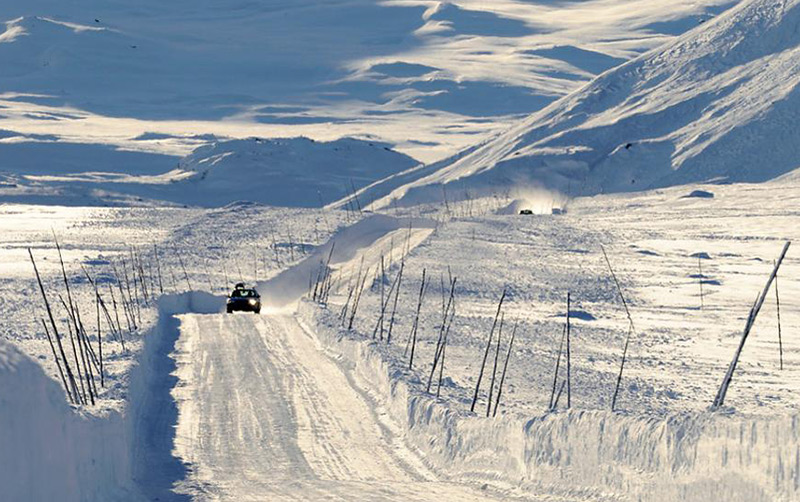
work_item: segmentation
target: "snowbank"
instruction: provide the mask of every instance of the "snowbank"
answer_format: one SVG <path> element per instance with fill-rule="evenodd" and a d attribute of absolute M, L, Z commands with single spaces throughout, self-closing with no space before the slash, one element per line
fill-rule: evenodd
<path fill-rule="evenodd" d="M 301 302 L 298 313 L 301 323 L 311 326 L 328 349 L 343 356 L 352 369 L 354 378 L 388 409 L 404 428 L 409 441 L 434 468 L 446 475 L 478 482 L 490 482 L 530 492 L 545 486 L 550 493 L 584 497 L 641 500 L 703 500 L 756 501 L 794 500 L 800 492 L 800 432 L 796 415 L 765 419 L 754 419 L 710 413 L 677 415 L 666 418 L 652 418 L 599 411 L 575 411 L 549 414 L 526 421 L 514 418 L 483 419 L 453 408 L 424 393 L 419 383 L 408 380 L 403 366 L 380 345 L 342 330 L 334 316 L 325 309 L 309 302 Z"/>
<path fill-rule="evenodd" d="M 340 267 L 348 262 L 354 261 L 359 254 L 366 257 L 367 253 L 363 253 L 364 249 L 381 247 L 380 243 L 394 232 L 403 232 L 403 236 L 398 236 L 396 243 L 399 247 L 404 241 L 405 233 L 410 231 L 431 230 L 435 223 L 424 218 L 397 218 L 381 214 L 369 214 L 358 222 L 339 231 L 323 245 L 316 248 L 313 253 L 297 264 L 267 281 L 259 283 L 257 287 L 262 296 L 262 304 L 276 306 L 284 306 L 297 300 L 308 291 L 309 285 L 330 257 L 330 267 Z M 363 266 L 370 267 L 374 263 L 366 262 Z"/>
<path fill-rule="evenodd" d="M 123 416 L 113 412 L 103 417 L 94 417 L 82 414 L 69 406 L 59 383 L 46 376 L 41 366 L 7 342 L 0 340 L 0 466 L 0 482 L 3 500 L 60 500 L 105 501 L 131 497 L 131 469 L 126 436 L 123 432 Z"/>
<path fill-rule="evenodd" d="M 172 430 L 172 424 L 146 422 L 149 407 L 170 405 L 169 368 L 163 364 L 169 357 L 169 348 L 177 336 L 177 321 L 173 315 L 186 312 L 214 313 L 223 311 L 225 299 L 199 291 L 176 295 L 166 295 L 159 300 L 159 323 L 147 335 L 138 365 L 131 371 L 128 402 L 124 415 L 111 410 L 100 416 L 92 416 L 70 406 L 60 383 L 47 376 L 39 365 L 10 343 L 0 340 L 0 481 L 3 500 L 39 500 L 90 501 L 129 500 L 143 498 L 142 490 L 155 493 L 168 488 L 175 479 L 169 479 L 171 456 L 171 437 L 152 433 Z M 143 476 L 156 479 L 142 484 Z M 147 444 L 154 439 L 158 445 Z"/>

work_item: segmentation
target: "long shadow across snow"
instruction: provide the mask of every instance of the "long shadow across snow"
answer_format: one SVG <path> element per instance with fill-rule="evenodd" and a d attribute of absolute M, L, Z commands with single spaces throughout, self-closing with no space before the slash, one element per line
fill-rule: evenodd
<path fill-rule="evenodd" d="M 225 299 L 200 292 L 191 292 L 178 295 L 169 295 L 159 299 L 159 320 L 156 328 L 149 336 L 139 365 L 132 379 L 138 387 L 132 390 L 133 398 L 131 431 L 132 451 L 132 469 L 134 480 L 144 496 L 151 501 L 188 501 L 192 499 L 190 495 L 177 493 L 174 488 L 187 477 L 190 467 L 174 455 L 176 427 L 178 420 L 178 407 L 172 395 L 172 390 L 179 380 L 174 374 L 177 367 L 173 354 L 180 332 L 180 322 L 176 315 L 187 313 L 217 313 L 223 310 Z"/>

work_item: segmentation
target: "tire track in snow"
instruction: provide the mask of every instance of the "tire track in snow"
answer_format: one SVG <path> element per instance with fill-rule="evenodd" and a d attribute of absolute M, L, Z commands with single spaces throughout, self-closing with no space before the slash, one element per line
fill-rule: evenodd
<path fill-rule="evenodd" d="M 173 390 L 179 409 L 175 454 L 191 465 L 190 475 L 177 489 L 199 500 L 492 500 L 491 494 L 457 483 L 430 481 L 431 473 L 410 467 L 406 460 L 411 452 L 398 452 L 400 442 L 381 425 L 371 403 L 359 392 L 338 365 L 320 350 L 312 334 L 304 332 L 291 315 L 181 315 L 181 335 L 176 348 L 178 386 Z"/>

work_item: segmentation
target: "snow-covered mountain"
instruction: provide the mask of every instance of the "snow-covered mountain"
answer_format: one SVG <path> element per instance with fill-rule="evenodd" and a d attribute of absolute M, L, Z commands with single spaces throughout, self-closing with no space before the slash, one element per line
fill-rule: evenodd
<path fill-rule="evenodd" d="M 579 88 L 597 74 L 657 46 L 723 10 L 732 0 L 610 0 L 554 4 L 551 0 L 487 2 L 480 0 L 340 0 L 188 1 L 9 0 L 0 11 L 0 128 L 16 133 L 15 140 L 0 140 L 0 171 L 3 157 L 13 157 L 22 141 L 48 142 L 54 168 L 83 161 L 104 172 L 118 163 L 103 156 L 81 156 L 87 152 L 71 145 L 84 144 L 169 156 L 168 163 L 196 148 L 193 136 L 210 134 L 230 138 L 307 136 L 326 141 L 346 136 L 379 139 L 422 161 L 440 160 L 505 128 L 508 120 L 520 118 Z M 159 134 L 157 142 L 136 140 L 146 132 Z"/>
<path fill-rule="evenodd" d="M 539 185 L 573 195 L 636 190 L 712 180 L 719 182 L 758 182 L 773 179 L 800 166 L 800 129 L 796 127 L 800 112 L 800 2 L 793 0 L 748 0 L 717 18 L 663 46 L 606 73 L 578 91 L 554 103 L 508 131 L 433 169 L 418 169 L 416 180 L 389 191 L 377 186 L 371 188 L 379 207 L 396 198 L 409 202 L 442 199 L 442 184 L 454 198 L 465 192 L 489 192 L 510 186 Z"/>

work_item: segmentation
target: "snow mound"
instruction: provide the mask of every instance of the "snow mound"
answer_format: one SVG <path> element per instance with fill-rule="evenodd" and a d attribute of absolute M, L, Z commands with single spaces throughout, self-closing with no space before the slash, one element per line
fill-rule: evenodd
<path fill-rule="evenodd" d="M 58 383 L 45 375 L 40 365 L 20 352 L 14 345 L 0 339 L 0 466 L 0 483 L 3 487 L 3 500 L 76 500 L 97 501 L 113 499 L 123 500 L 130 497 L 130 466 L 127 451 L 127 440 L 121 432 L 122 417 L 114 413 L 104 418 L 93 418 L 74 411 L 66 402 Z"/>
<path fill-rule="evenodd" d="M 418 163 L 412 158 L 394 151 L 384 144 L 349 138 L 328 142 L 319 142 L 303 137 L 282 139 L 252 139 L 223 141 L 199 148 L 179 162 L 181 170 L 192 174 L 174 185 L 176 197 L 185 196 L 196 204 L 207 206 L 220 206 L 243 200 L 281 206 L 316 207 L 347 196 L 353 191 L 378 180 L 409 168 Z"/>
<path fill-rule="evenodd" d="M 574 195 L 632 191 L 712 180 L 719 182 L 761 182 L 778 177 L 800 166 L 800 131 L 794 126 L 800 101 L 800 41 L 795 34 L 800 30 L 799 1 L 749 0 L 663 46 L 602 75 L 578 91 L 558 101 L 468 153 L 377 200 L 376 206 L 385 206 L 400 198 L 406 203 L 439 200 L 443 183 L 451 194 L 496 190 L 498 186 L 519 185 L 542 186 Z"/>

